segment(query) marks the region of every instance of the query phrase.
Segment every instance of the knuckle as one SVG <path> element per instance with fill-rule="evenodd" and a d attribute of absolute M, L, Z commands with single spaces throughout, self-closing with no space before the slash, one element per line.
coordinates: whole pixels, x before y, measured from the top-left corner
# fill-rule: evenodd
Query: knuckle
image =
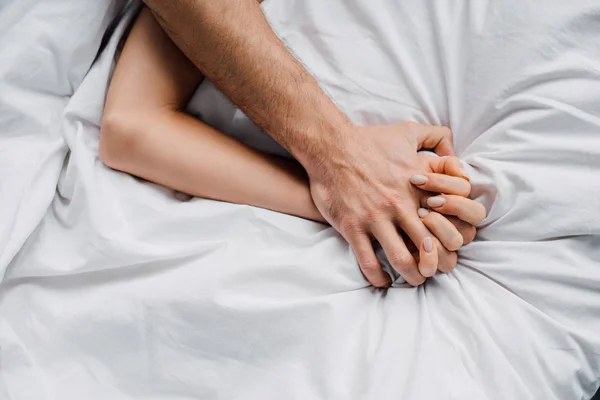
<path fill-rule="evenodd" d="M 483 221 L 487 216 L 487 211 L 485 207 L 482 204 L 478 203 L 479 212 L 478 217 L 479 217 L 477 223 L 479 223 Z"/>
<path fill-rule="evenodd" d="M 406 278 L 404 279 L 412 286 L 416 287 L 422 285 L 425 281 L 426 280 L 425 278 L 421 276 L 422 277 Z"/>
<path fill-rule="evenodd" d="M 447 168 L 458 172 L 459 171 L 463 168 L 463 165 L 459 157 L 453 156 L 448 156 L 449 158 L 447 166 Z"/>
<path fill-rule="evenodd" d="M 416 266 L 412 266 L 411 264 L 407 263 L 403 263 L 398 265 L 395 269 L 396 269 L 398 273 L 405 277 L 415 275 L 414 272 L 416 270 Z"/>
<path fill-rule="evenodd" d="M 394 216 L 401 225 L 408 220 L 410 220 L 414 216 L 416 209 L 420 204 L 413 204 L 408 202 L 401 198 L 398 198 L 390 204 L 390 209 Z"/>
<path fill-rule="evenodd" d="M 466 198 L 469 196 L 471 189 L 470 191 L 470 187 L 461 187 L 455 194 L 461 197 Z"/>
<path fill-rule="evenodd" d="M 451 272 L 456 268 L 456 264 L 454 263 L 455 264 L 450 264 L 446 269 L 442 270 L 443 273 L 447 273 Z"/>
<path fill-rule="evenodd" d="M 382 207 L 386 207 L 390 209 L 399 207 L 402 203 L 406 201 L 406 195 L 400 190 L 396 189 L 390 191 L 383 194 L 382 199 Z"/>
<path fill-rule="evenodd" d="M 383 205 L 379 207 L 373 207 L 368 210 L 363 214 L 361 219 L 367 226 L 376 224 L 381 221 L 385 219 L 386 211 L 384 210 L 389 209 L 389 206 Z"/>
<path fill-rule="evenodd" d="M 452 136 L 452 132 L 450 128 L 445 126 L 441 127 L 442 136 L 449 138 Z"/>
<path fill-rule="evenodd" d="M 372 273 L 374 272 L 378 272 L 381 268 L 378 262 L 374 259 L 361 259 L 363 260 L 359 260 L 359 264 L 362 270 L 366 274 Z"/>
<path fill-rule="evenodd" d="M 456 266 L 457 258 L 457 254 L 454 252 L 445 252 L 447 253 L 440 257 L 440 261 L 438 267 L 438 269 L 442 272 L 447 273 L 452 271 Z"/>
<path fill-rule="evenodd" d="M 468 197 L 471 191 L 471 186 L 469 182 L 463 179 L 459 189 L 456 194 L 462 197 Z"/>
<path fill-rule="evenodd" d="M 381 288 L 385 288 L 389 286 L 389 282 L 382 280 L 377 280 L 375 281 L 370 281 L 370 282 L 374 287 Z"/>
<path fill-rule="evenodd" d="M 388 259 L 393 266 L 400 272 L 405 272 L 411 268 L 414 260 L 410 255 L 405 252 L 397 250 L 393 250 L 388 255 Z"/>
<path fill-rule="evenodd" d="M 456 235 L 452 235 L 452 237 L 449 241 L 448 245 L 446 246 L 449 251 L 456 251 L 460 249 L 464 244 L 464 240 L 462 236 L 463 235 L 457 234 Z"/>
<path fill-rule="evenodd" d="M 361 231 L 359 222 L 358 218 L 352 217 L 344 217 L 340 222 L 340 231 L 346 235 L 351 236 L 353 236 L 357 234 Z"/>
<path fill-rule="evenodd" d="M 464 244 L 467 245 L 465 244 L 471 243 L 474 239 L 476 235 L 476 229 L 474 226 L 470 226 L 470 227 L 466 229 L 466 231 L 463 235 Z"/>

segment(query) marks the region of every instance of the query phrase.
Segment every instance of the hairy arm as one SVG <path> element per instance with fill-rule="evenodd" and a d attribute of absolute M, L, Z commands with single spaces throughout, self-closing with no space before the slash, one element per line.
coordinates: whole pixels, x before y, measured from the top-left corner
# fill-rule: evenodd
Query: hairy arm
<path fill-rule="evenodd" d="M 321 164 L 322 158 L 332 156 L 331 151 L 340 147 L 339 137 L 350 125 L 346 118 L 321 89 L 316 81 L 288 51 L 269 26 L 261 10 L 257 0 L 180 0 L 176 1 L 144 0 L 161 25 L 178 46 L 198 68 L 257 124 L 284 147 L 309 170 Z"/>
<path fill-rule="evenodd" d="M 168 35 L 206 77 L 213 82 L 258 125 L 284 147 L 303 165 L 310 179 L 310 193 L 320 213 L 352 246 L 365 277 L 375 286 L 384 287 L 389 284 L 389 277 L 383 271 L 371 245 L 374 238 L 381 243 L 393 266 L 411 285 L 419 285 L 438 270 L 446 273 L 456 266 L 456 254 L 443 247 L 437 236 L 433 235 L 433 240 L 439 251 L 437 265 L 418 266 L 399 233 L 400 228 L 417 246 L 432 234 L 417 214 L 419 203 L 417 192 L 409 181 L 410 176 L 422 172 L 416 152 L 422 148 L 431 149 L 440 155 L 453 155 L 451 133 L 448 128 L 425 126 L 409 122 L 389 126 L 359 127 L 350 122 L 321 89 L 316 81 L 289 52 L 271 29 L 261 10 L 258 0 L 144 0 Z"/>
<path fill-rule="evenodd" d="M 100 143 L 100 156 L 108 166 L 195 196 L 256 206 L 315 220 L 323 220 L 312 200 L 304 170 L 290 161 L 265 155 L 243 145 L 180 111 L 187 103 L 203 76 L 177 48 L 171 41 L 148 10 L 144 8 L 133 27 L 117 65 L 108 93 L 104 114 Z"/>

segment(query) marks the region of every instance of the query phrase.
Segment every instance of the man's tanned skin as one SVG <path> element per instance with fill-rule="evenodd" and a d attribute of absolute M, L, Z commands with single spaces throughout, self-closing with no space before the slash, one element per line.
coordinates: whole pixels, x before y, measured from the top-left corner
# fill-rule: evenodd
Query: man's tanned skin
<path fill-rule="evenodd" d="M 372 248 L 372 239 L 380 242 L 394 268 L 412 285 L 421 285 L 436 269 L 420 270 L 398 232 L 400 227 L 418 247 L 426 237 L 432 237 L 439 251 L 438 269 L 443 272 L 452 271 L 456 262 L 456 254 L 445 249 L 427 229 L 417 215 L 417 211 L 424 198 L 410 184 L 409 177 L 421 171 L 416 153 L 419 148 L 432 149 L 442 155 L 453 155 L 450 130 L 444 127 L 425 126 L 410 122 L 388 126 L 360 127 L 351 123 L 320 88 L 317 82 L 288 51 L 269 26 L 257 0 L 145 0 L 165 31 L 202 73 L 210 80 L 259 126 L 292 154 L 303 166 L 309 175 L 312 196 L 316 206 L 330 224 L 343 235 L 355 252 L 363 273 L 374 286 L 385 287 L 390 283 L 388 275 L 383 272 Z"/>

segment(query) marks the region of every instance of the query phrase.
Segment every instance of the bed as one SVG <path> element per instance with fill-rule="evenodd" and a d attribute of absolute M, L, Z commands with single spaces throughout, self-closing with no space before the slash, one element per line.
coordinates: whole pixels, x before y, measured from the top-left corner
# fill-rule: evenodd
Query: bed
<path fill-rule="evenodd" d="M 600 6 L 586 0 L 536 2 L 519 0 L 374 0 L 267 0 L 262 7 L 274 30 L 346 114 L 359 125 L 412 121 L 451 126 L 458 154 L 470 168 L 476 198 L 486 205 L 489 214 L 474 242 L 461 249 L 457 270 L 433 278 L 420 288 L 399 287 L 383 292 L 367 286 L 349 246 L 330 227 L 253 207 L 190 198 L 106 168 L 98 158 L 98 138 L 104 98 L 118 48 L 139 5 L 118 0 L 5 0 L 0 6 L 0 399 L 449 399 L 591 399 L 600 383 Z M 192 100 L 188 111 L 224 132 L 263 151 L 286 154 L 208 82 L 204 82 Z"/>

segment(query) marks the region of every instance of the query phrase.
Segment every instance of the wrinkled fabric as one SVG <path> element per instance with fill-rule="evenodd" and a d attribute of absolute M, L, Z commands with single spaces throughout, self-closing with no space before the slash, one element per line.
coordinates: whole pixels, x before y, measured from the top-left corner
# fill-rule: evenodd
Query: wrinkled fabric
<path fill-rule="evenodd" d="M 334 230 L 312 222 L 256 208 L 197 199 L 182 202 L 172 191 L 105 168 L 97 156 L 102 107 L 118 42 L 133 14 L 125 16 L 97 59 L 104 33 L 125 3 L 117 1 L 8 0 L 0 6 L 0 269 L 0 398 L 5 399 L 498 399 L 589 399 L 600 384 L 600 86 L 599 6 L 584 0 L 523 1 L 429 0 L 306 0 L 266 1 L 263 9 L 276 32 L 346 114 L 357 124 L 372 125 L 409 120 L 452 127 L 456 148 L 472 176 L 475 197 L 490 211 L 475 241 L 462 249 L 454 272 L 433 277 L 420 288 L 398 287 L 385 292 L 369 288 L 349 247 Z M 286 154 L 207 82 L 199 88 L 189 110 L 228 134 L 264 151 Z"/>

